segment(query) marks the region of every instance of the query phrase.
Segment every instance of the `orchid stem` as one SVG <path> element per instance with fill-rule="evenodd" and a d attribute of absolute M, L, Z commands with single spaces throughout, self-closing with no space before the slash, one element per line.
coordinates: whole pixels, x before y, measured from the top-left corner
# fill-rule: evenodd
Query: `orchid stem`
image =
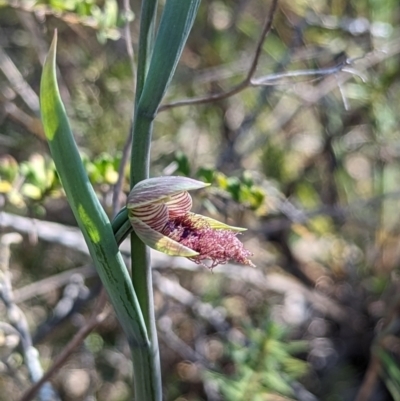
<path fill-rule="evenodd" d="M 154 30 L 157 8 L 157 0 L 142 0 L 142 8 L 138 58 L 138 65 L 134 120 L 132 127 L 131 175 L 130 179 L 131 189 L 139 182 L 149 177 L 150 151 L 153 123 L 163 97 L 170 83 L 174 73 L 196 15 L 200 0 L 169 0 L 165 2 L 156 35 Z M 136 347 L 132 347 L 134 375 L 137 369 L 151 369 L 146 378 L 150 378 L 151 394 L 139 394 L 135 391 L 137 401 L 162 401 L 162 391 L 159 353 L 154 310 L 151 265 L 149 250 L 136 234 L 132 232 L 131 239 L 132 261 L 132 281 L 142 313 L 150 342 L 149 358 L 142 368 L 135 359 Z M 135 387 L 137 381 L 135 376 Z"/>
<path fill-rule="evenodd" d="M 151 370 L 151 378 L 152 398 L 146 398 L 146 401 L 161 401 L 162 397 L 162 390 L 159 352 L 154 309 L 152 276 L 150 254 L 146 245 L 132 231 L 131 238 L 132 262 L 132 282 L 135 289 L 144 319 L 150 341 L 150 355 L 146 368 Z M 133 126 L 133 136 L 131 162 L 131 188 L 141 181 L 149 177 L 149 171 L 150 149 L 153 123 L 153 119 L 141 112 L 140 107 L 138 107 L 135 114 L 135 120 Z M 132 353 L 134 368 L 134 372 L 138 369 L 144 369 L 143 366 L 135 365 L 137 360 L 136 349 L 132 346 Z M 137 397 L 138 400 L 145 399 Z"/>

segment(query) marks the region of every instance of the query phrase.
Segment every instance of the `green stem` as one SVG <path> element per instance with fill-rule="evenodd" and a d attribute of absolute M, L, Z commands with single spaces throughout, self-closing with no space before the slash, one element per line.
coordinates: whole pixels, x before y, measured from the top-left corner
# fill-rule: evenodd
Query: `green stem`
<path fill-rule="evenodd" d="M 161 385 L 158 385 L 154 363 L 155 356 L 152 347 L 142 347 L 135 344 L 129 343 L 131 351 L 133 367 L 134 387 L 134 400 L 155 401 L 162 401 Z"/>
<path fill-rule="evenodd" d="M 153 38 L 156 7 L 157 0 L 143 0 L 142 7 L 138 64 L 137 84 L 136 91 L 134 121 L 132 129 L 131 180 L 131 188 L 141 181 L 149 177 L 150 149 L 153 123 L 157 110 L 173 76 L 175 69 L 196 15 L 200 0 L 168 0 L 165 4 L 155 41 Z M 162 391 L 158 343 L 154 312 L 151 264 L 149 250 L 134 232 L 131 236 L 132 262 L 132 281 L 142 313 L 150 343 L 151 359 L 147 360 L 145 368 L 150 369 L 151 387 L 152 392 L 139 394 L 137 398 L 142 401 L 162 401 Z M 138 369 L 143 369 L 136 357 L 136 349 L 132 347 L 134 373 Z M 137 381 L 135 376 L 135 386 Z"/>
<path fill-rule="evenodd" d="M 151 399 L 150 394 L 138 396 L 137 400 L 162 401 L 162 389 L 159 352 L 154 309 L 152 276 L 150 254 L 146 245 L 133 232 L 131 236 L 132 264 L 132 281 L 143 316 L 150 341 L 150 350 L 151 358 L 147 361 L 149 370 L 151 371 Z M 151 137 L 152 133 L 153 119 L 141 113 L 137 109 L 133 130 L 132 158 L 131 165 L 131 187 L 132 187 L 149 176 L 149 166 Z M 136 350 L 133 346 L 132 353 L 134 369 L 143 369 L 143 366 L 138 365 Z"/>
<path fill-rule="evenodd" d="M 133 232 L 131 236 L 132 264 L 132 283 L 137 292 L 138 300 L 148 332 L 150 343 L 150 354 L 144 366 L 139 354 L 141 350 L 131 346 L 135 382 L 135 392 L 137 400 L 162 401 L 162 390 L 158 342 L 154 315 L 153 292 L 150 255 L 147 248 Z M 139 181 L 148 178 L 149 172 L 150 148 L 153 119 L 146 118 L 139 113 L 137 107 L 142 91 L 154 42 L 154 29 L 157 5 L 157 0 L 145 0 L 142 4 L 140 35 L 140 43 L 138 57 L 137 82 L 135 100 L 135 117 L 132 129 L 131 180 L 131 188 Z M 146 369 L 150 378 L 148 384 L 151 388 L 137 388 L 142 385 L 137 374 Z"/>
<path fill-rule="evenodd" d="M 137 396 L 137 400 L 162 401 L 162 388 L 159 351 L 154 309 L 153 292 L 151 264 L 150 257 L 150 253 L 146 245 L 132 232 L 131 239 L 131 245 L 133 254 L 135 255 L 132 267 L 132 281 L 134 286 L 137 290 L 137 296 L 142 311 L 150 341 L 149 358 L 147 361 L 146 367 L 149 371 L 151 378 L 151 399 L 149 393 L 146 393 L 147 397 L 141 397 Z M 145 369 L 145 367 L 140 365 L 138 355 L 142 350 L 131 347 L 134 367 L 135 372 L 135 364 L 138 370 Z M 135 387 L 137 382 L 135 379 Z"/>
<path fill-rule="evenodd" d="M 143 347 L 129 340 L 132 356 L 135 388 L 135 399 L 140 400 L 161 400 L 161 389 L 158 341 L 150 336 L 150 343 Z M 150 266 L 149 254 L 144 244 L 136 236 L 132 231 L 132 227 L 127 215 L 127 211 L 124 207 L 114 219 L 112 226 L 116 241 L 119 246 L 130 233 L 136 238 L 132 240 L 135 244 L 132 248 L 135 259 L 135 267 L 132 272 L 133 282 L 138 281 L 137 272 L 141 271 L 140 266 Z M 151 269 L 146 269 L 146 283 L 143 283 L 138 286 L 139 291 L 138 298 L 143 299 L 139 303 L 142 309 L 144 320 L 150 324 L 148 327 L 148 333 L 155 333 L 156 329 L 154 315 L 153 296 L 151 278 Z M 149 290 L 147 286 L 151 286 Z"/>
<path fill-rule="evenodd" d="M 135 117 L 133 128 L 133 136 L 131 160 L 131 189 L 140 181 L 149 178 L 149 169 L 150 151 L 153 122 L 154 117 L 150 117 L 146 115 L 138 108 Z"/>

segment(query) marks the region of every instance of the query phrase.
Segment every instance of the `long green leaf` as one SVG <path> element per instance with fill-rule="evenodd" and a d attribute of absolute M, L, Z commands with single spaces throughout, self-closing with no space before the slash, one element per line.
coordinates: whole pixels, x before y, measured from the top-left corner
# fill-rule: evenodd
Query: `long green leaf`
<path fill-rule="evenodd" d="M 135 391 L 137 399 L 143 399 L 153 400 L 154 387 L 152 377 L 153 373 L 151 369 L 152 352 L 149 338 L 139 304 L 127 270 L 114 237 L 111 225 L 93 190 L 83 166 L 70 127 L 63 103 L 60 97 L 56 77 L 56 64 L 55 60 L 57 39 L 55 35 L 43 69 L 40 92 L 42 120 L 53 158 L 59 175 L 75 217 L 83 234 L 100 277 L 108 293 L 119 320 L 128 338 L 132 351 L 135 355 L 134 365 L 139 366 L 135 371 Z M 124 225 L 118 220 L 118 226 Z"/>
<path fill-rule="evenodd" d="M 138 112 L 142 111 L 148 116 L 154 116 L 169 85 L 174 73 L 188 36 L 193 25 L 200 2 L 200 0 L 167 0 L 164 8 L 156 38 L 148 72 L 146 78 L 141 96 L 139 101 Z"/>
<path fill-rule="evenodd" d="M 137 65 L 137 80 L 135 97 L 137 102 L 141 95 L 143 88 L 154 44 L 154 39 L 155 25 L 157 6 L 157 0 L 143 0 L 141 12 L 139 41 L 140 45 L 138 50 Z"/>

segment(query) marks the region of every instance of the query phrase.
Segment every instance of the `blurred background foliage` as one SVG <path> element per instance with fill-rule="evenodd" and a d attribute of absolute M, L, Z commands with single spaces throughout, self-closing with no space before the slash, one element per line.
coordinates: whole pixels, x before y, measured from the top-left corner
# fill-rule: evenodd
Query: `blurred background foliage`
<path fill-rule="evenodd" d="M 195 196 L 195 210 L 249 229 L 241 238 L 254 254 L 255 269 L 218 266 L 212 273 L 181 260 L 155 258 L 154 265 L 165 399 L 178 401 L 225 400 L 373 401 L 400 400 L 399 290 L 400 236 L 399 200 L 400 164 L 400 3 L 396 0 L 280 0 L 272 31 L 264 42 L 256 78 L 291 72 L 265 86 L 250 87 L 233 96 L 217 102 L 164 109 L 156 119 L 152 150 L 152 175 L 181 174 L 214 184 Z M 60 88 L 88 174 L 107 211 L 111 213 L 112 192 L 132 116 L 134 78 L 125 40 L 128 23 L 134 50 L 137 49 L 140 2 L 105 0 L 66 1 L 0 0 L 0 208 L 8 214 L 39 218 L 37 225 L 52 221 L 73 227 L 74 223 L 44 141 L 37 92 L 43 62 L 55 27 L 59 30 L 58 63 Z M 27 234 L 23 243 L 14 247 L 11 265 L 16 301 L 25 313 L 45 370 L 89 315 L 100 287 L 85 254 L 58 244 L 63 228 L 45 241 Z M 204 0 L 165 103 L 221 92 L 239 83 L 245 76 L 270 5 L 269 0 Z M 52 381 L 62 400 L 131 400 L 129 349 L 111 312 L 57 373 Z M 30 383 L 19 349 L 2 328 L 0 339 L 0 400 L 17 400 Z M 327 72 L 306 77 L 293 72 L 316 70 Z M 5 233 L 19 228 L 2 224 Z M 7 320 L 5 308 L 0 306 L 1 320 Z M 128 191 L 127 169 L 123 193 Z"/>

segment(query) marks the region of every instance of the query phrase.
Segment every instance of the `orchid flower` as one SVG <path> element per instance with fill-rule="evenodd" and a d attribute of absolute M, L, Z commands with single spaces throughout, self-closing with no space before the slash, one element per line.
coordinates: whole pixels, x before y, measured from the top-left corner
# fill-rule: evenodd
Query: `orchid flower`
<path fill-rule="evenodd" d="M 196 263 L 204 265 L 203 260 L 211 260 L 211 265 L 206 266 L 211 269 L 217 265 L 226 263 L 231 260 L 245 265 L 254 266 L 250 259 L 251 253 L 245 249 L 236 234 L 246 229 L 227 225 L 211 218 L 190 212 L 192 205 L 192 198 L 187 191 L 203 188 L 209 185 L 205 183 L 184 177 L 172 176 L 166 176 L 143 180 L 134 186 L 128 197 L 127 206 L 129 218 L 132 226 L 139 238 L 150 247 L 169 255 L 186 257 Z"/>

